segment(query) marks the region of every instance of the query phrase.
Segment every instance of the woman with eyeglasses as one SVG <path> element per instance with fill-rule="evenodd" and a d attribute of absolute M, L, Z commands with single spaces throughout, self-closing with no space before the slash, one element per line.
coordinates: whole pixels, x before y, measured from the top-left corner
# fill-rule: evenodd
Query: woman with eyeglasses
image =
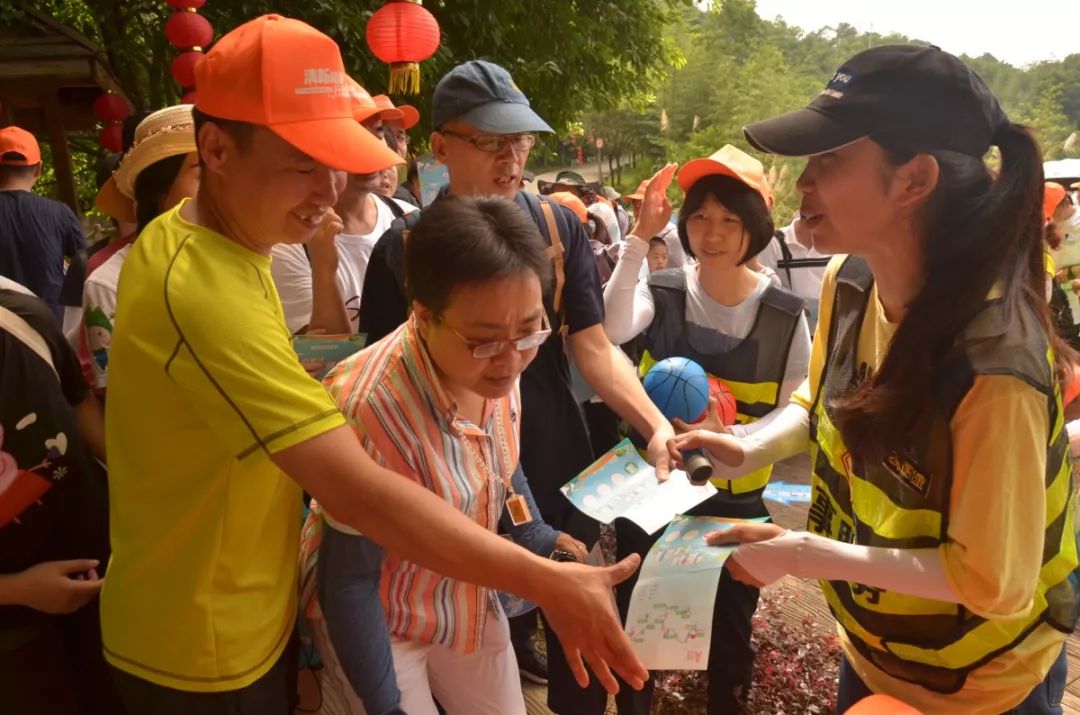
<path fill-rule="evenodd" d="M 396 331 L 339 365 L 327 376 L 325 383 L 374 460 L 410 476 L 494 532 L 501 521 L 516 541 L 547 556 L 559 551 L 584 561 L 585 546 L 541 522 L 518 463 L 521 416 L 518 379 L 551 333 L 541 297 L 551 269 L 545 243 L 534 223 L 509 199 L 446 197 L 427 209 L 406 243 L 405 272 L 413 313 Z M 433 696 L 449 713 L 501 715 L 526 712 L 507 622 L 494 592 L 442 576 L 379 548 L 315 506 L 304 531 L 305 586 L 315 573 L 314 601 L 308 593 L 308 615 L 330 676 L 354 713 L 361 699 L 368 713 L 436 714 Z"/>

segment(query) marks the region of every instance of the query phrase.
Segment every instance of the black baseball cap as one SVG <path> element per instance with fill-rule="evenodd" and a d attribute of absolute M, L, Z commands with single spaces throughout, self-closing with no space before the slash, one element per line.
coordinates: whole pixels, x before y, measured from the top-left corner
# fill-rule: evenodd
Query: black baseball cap
<path fill-rule="evenodd" d="M 565 170 L 558 173 L 554 183 L 558 185 L 562 185 L 580 188 L 584 188 L 589 184 L 585 180 L 579 173 L 569 170 Z"/>
<path fill-rule="evenodd" d="M 1008 117 L 980 77 L 954 56 L 934 46 L 888 45 L 860 52 L 838 69 L 824 90 L 807 107 L 774 118 L 747 125 L 742 129 L 749 143 L 761 151 L 786 156 L 808 156 L 831 151 L 868 136 L 892 148 L 903 148 L 913 151 L 950 150 L 981 158 L 995 142 L 996 133 L 1009 126 Z"/>
<path fill-rule="evenodd" d="M 451 120 L 459 120 L 481 131 L 499 134 L 512 134 L 530 132 L 551 132 L 555 131 L 531 108 L 529 101 L 516 85 L 507 70 L 493 63 L 481 60 L 473 60 L 457 66 L 441 79 L 434 90 L 432 111 L 433 125 L 437 130 Z"/>

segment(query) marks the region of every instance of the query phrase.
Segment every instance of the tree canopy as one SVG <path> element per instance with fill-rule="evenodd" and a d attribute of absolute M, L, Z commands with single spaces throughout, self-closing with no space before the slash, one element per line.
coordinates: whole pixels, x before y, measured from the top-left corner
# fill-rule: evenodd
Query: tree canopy
<path fill-rule="evenodd" d="M 754 154 L 741 133 L 744 124 L 804 106 L 819 93 L 833 73 L 845 60 L 868 47 L 896 43 L 927 43 L 898 34 L 863 33 L 846 24 L 805 32 L 778 19 L 760 18 L 753 0 L 722 0 L 703 8 L 700 4 L 687 7 L 666 27 L 666 40 L 681 51 L 682 61 L 670 67 L 665 79 L 644 91 L 650 98 L 634 111 L 628 104 L 613 112 L 602 112 L 591 120 L 594 127 L 620 122 L 627 110 L 647 120 L 626 143 L 649 158 L 633 171 L 625 172 L 620 188 L 627 190 L 666 161 L 682 161 L 712 153 L 728 142 Z M 1013 120 L 1031 126 L 1040 140 L 1046 160 L 1080 155 L 1074 134 L 1080 125 L 1080 53 L 1058 62 L 1044 62 L 1020 69 L 986 55 L 961 58 L 985 80 Z M 794 184 L 803 163 L 799 160 L 760 156 L 767 168 L 777 196 L 775 217 L 778 224 L 785 223 L 799 203 Z"/>
<path fill-rule="evenodd" d="M 838 65 L 858 51 L 884 43 L 921 42 L 898 34 L 863 33 L 846 23 L 805 32 L 778 19 L 762 19 L 753 0 L 727 0 L 705 3 L 688 0 L 567 0 L 563 2 L 493 2 L 489 0 L 426 0 L 424 6 L 438 19 L 443 43 L 433 58 L 422 65 L 422 92 L 419 96 L 394 98 L 420 108 L 422 123 L 415 137 L 426 138 L 431 93 L 438 79 L 455 64 L 474 58 L 490 59 L 508 68 L 540 114 L 564 136 L 576 132 L 591 154 L 588 137 L 605 139 L 604 153 L 621 189 L 629 189 L 663 162 L 708 155 L 727 142 L 748 150 L 740 129 L 746 123 L 805 105 L 819 92 Z M 174 53 L 161 30 L 170 11 L 162 0 L 38 0 L 34 5 L 98 42 L 136 109 L 155 109 L 178 101 L 179 90 L 168 71 Z M 1080 124 L 1080 54 L 1019 69 L 986 54 L 962 58 L 986 80 L 1013 119 L 1034 127 L 1048 159 L 1080 155 L 1074 134 Z M 386 91 L 389 70 L 369 52 L 363 37 L 366 20 L 385 0 L 210 0 L 200 9 L 219 35 L 249 19 L 271 11 L 305 20 L 333 37 L 342 48 L 347 70 L 374 94 Z M 802 163 L 796 160 L 762 157 L 776 186 L 778 223 L 784 221 L 798 202 L 793 185 Z M 93 195 L 93 161 L 101 151 L 94 136 L 72 137 L 82 197 Z M 0 9 L 0 23 L 20 9 L 9 6 Z M 535 162 L 546 158 L 538 146 Z"/>

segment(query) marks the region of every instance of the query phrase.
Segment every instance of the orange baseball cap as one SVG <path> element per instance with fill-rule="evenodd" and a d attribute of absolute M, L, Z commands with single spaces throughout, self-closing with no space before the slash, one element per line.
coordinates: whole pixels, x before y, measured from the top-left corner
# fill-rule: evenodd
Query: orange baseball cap
<path fill-rule="evenodd" d="M 379 112 L 379 108 L 370 94 L 355 80 L 348 76 L 351 108 L 354 119 L 358 122 L 363 122 Z"/>
<path fill-rule="evenodd" d="M 688 192 L 697 181 L 706 176 L 713 175 L 723 175 L 732 177 L 747 185 L 761 195 L 767 206 L 771 209 L 773 202 L 772 192 L 765 178 L 763 167 L 760 161 L 729 144 L 725 146 L 707 158 L 694 159 L 681 166 L 677 176 L 677 181 L 684 192 Z"/>
<path fill-rule="evenodd" d="M 404 162 L 399 156 L 357 122 L 352 112 L 352 94 L 338 46 L 331 38 L 301 21 L 271 14 L 249 21 L 221 37 L 207 55 L 196 64 L 197 109 L 210 116 L 265 126 L 297 149 L 326 166 L 351 173 L 372 173 Z"/>
<path fill-rule="evenodd" d="M 1049 222 L 1058 206 L 1067 195 L 1067 191 L 1061 184 L 1054 182 L 1045 182 L 1044 187 L 1044 196 L 1043 205 L 1044 221 Z"/>
<path fill-rule="evenodd" d="M 420 116 L 418 110 L 414 107 L 410 105 L 405 105 L 395 106 L 387 95 L 376 95 L 373 99 L 377 106 L 383 111 L 390 111 L 395 112 L 398 116 L 383 115 L 385 119 L 397 119 L 401 121 L 405 130 L 410 129 L 419 123 Z"/>
<path fill-rule="evenodd" d="M 569 192 L 555 192 L 547 195 L 552 199 L 558 203 L 574 212 L 574 213 L 582 223 L 587 223 L 589 218 L 587 209 L 583 201 L 575 195 Z"/>
<path fill-rule="evenodd" d="M 13 125 L 0 129 L 0 164 L 11 166 L 33 166 L 41 162 L 40 148 L 36 139 L 31 133 L 19 127 Z M 7 153 L 17 153 L 23 158 L 2 158 Z"/>

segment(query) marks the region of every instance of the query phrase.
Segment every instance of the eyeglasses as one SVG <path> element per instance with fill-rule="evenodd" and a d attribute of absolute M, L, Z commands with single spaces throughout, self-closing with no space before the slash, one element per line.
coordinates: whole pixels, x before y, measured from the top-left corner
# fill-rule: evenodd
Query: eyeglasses
<path fill-rule="evenodd" d="M 442 324 L 462 342 L 470 351 L 473 358 L 478 359 L 489 359 L 500 355 L 512 346 L 519 352 L 523 352 L 537 348 L 547 340 L 551 333 L 550 325 L 545 311 L 542 315 L 542 329 L 536 332 L 517 339 L 479 343 L 471 341 L 450 325 L 443 320 Z"/>
<path fill-rule="evenodd" d="M 471 144 L 481 151 L 488 153 L 497 153 L 502 151 L 506 145 L 510 144 L 515 152 L 523 152 L 529 150 L 535 145 L 537 138 L 535 134 L 528 133 L 505 135 L 470 135 L 447 130 L 443 130 L 439 133 L 460 139 Z"/>

